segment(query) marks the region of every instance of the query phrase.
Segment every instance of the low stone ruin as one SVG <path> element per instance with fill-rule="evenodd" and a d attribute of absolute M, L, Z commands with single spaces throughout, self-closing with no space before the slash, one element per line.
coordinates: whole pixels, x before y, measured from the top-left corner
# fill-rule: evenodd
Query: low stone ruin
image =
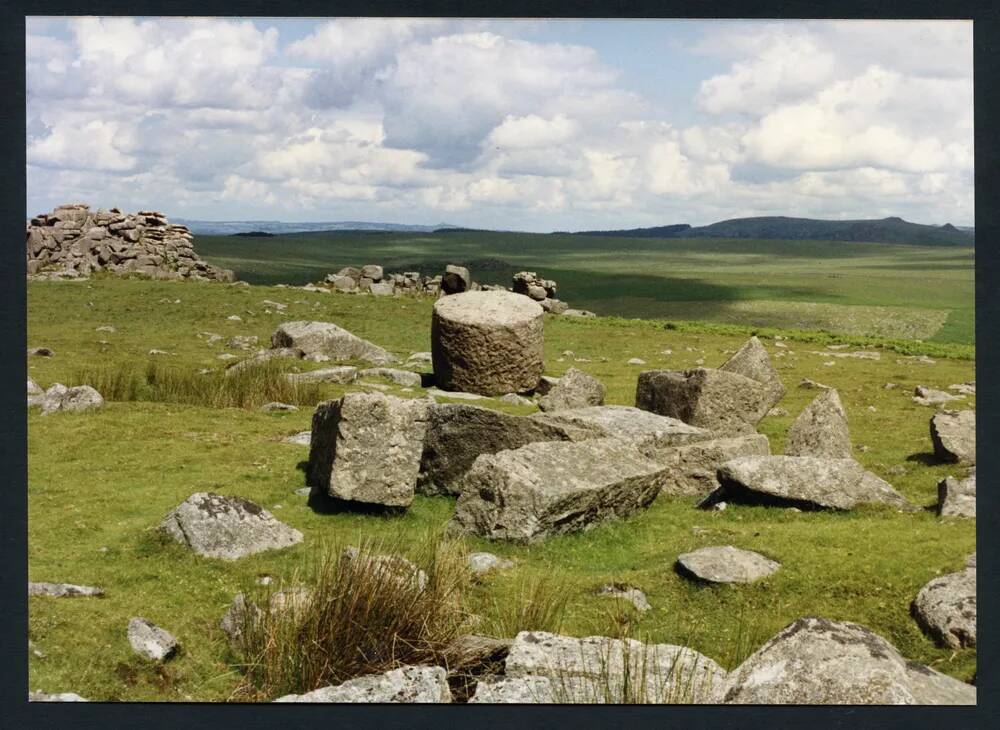
<path fill-rule="evenodd" d="M 192 244 L 193 236 L 185 226 L 170 224 L 164 214 L 154 211 L 141 211 L 128 215 L 117 208 L 92 210 L 85 203 L 58 206 L 52 212 L 40 214 L 31 219 L 26 229 L 27 273 L 31 277 L 54 279 L 77 279 L 98 272 L 107 272 L 119 275 L 142 275 L 157 279 L 176 280 L 187 279 L 232 282 L 237 278 L 232 271 L 208 264 L 197 255 Z"/>
<path fill-rule="evenodd" d="M 512 290 L 516 293 L 523 294 L 538 302 L 544 311 L 556 314 L 563 314 L 569 309 L 568 305 L 556 298 L 557 285 L 555 281 L 541 278 L 535 272 L 523 271 L 513 275 Z"/>

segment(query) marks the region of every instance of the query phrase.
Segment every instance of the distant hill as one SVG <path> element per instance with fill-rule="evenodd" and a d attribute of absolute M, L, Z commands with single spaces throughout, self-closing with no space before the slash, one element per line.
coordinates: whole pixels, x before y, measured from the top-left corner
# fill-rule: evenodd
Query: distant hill
<path fill-rule="evenodd" d="M 949 224 L 938 226 L 911 223 L 897 217 L 867 220 L 826 220 L 784 217 L 752 217 L 726 220 L 705 226 L 693 227 L 685 224 L 624 230 L 582 231 L 573 235 L 656 238 L 729 238 L 752 239 L 821 240 L 922 245 L 974 245 L 974 230 L 961 229 Z"/>
<path fill-rule="evenodd" d="M 433 225 L 398 224 L 393 223 L 350 221 L 308 222 L 291 222 L 254 220 L 220 221 L 208 221 L 177 218 L 171 221 L 185 226 L 196 235 L 270 234 L 275 235 L 295 233 L 341 231 L 422 232 L 431 232 L 455 228 L 446 222 Z"/>

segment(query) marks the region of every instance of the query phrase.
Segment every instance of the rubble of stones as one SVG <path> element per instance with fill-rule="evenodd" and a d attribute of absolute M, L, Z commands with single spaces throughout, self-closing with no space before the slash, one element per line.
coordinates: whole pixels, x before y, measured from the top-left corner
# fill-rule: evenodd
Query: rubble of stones
<path fill-rule="evenodd" d="M 140 211 L 134 214 L 124 213 L 117 208 L 91 210 L 87 204 L 71 204 L 57 207 L 52 212 L 40 214 L 31 219 L 26 229 L 27 274 L 32 278 L 55 279 L 80 279 L 98 272 L 106 272 L 118 275 L 137 275 L 166 280 L 199 280 L 229 282 L 236 281 L 232 270 L 216 267 L 202 260 L 194 250 L 192 234 L 185 226 L 170 224 L 164 214 L 154 211 Z"/>

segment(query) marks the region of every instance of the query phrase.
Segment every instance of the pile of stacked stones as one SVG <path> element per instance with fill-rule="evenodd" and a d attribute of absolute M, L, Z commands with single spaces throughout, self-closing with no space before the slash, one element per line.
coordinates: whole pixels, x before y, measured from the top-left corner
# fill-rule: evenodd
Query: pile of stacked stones
<path fill-rule="evenodd" d="M 27 272 L 29 276 L 44 278 L 80 278 L 101 271 L 122 275 L 137 274 L 159 279 L 188 279 L 232 282 L 236 277 L 231 270 L 215 267 L 202 260 L 195 252 L 192 243 L 193 236 L 185 226 L 169 224 L 164 214 L 154 211 L 140 211 L 134 214 L 124 214 L 118 208 L 92 210 L 85 203 L 58 206 L 51 212 L 38 215 L 31 219 L 26 230 Z"/>
<path fill-rule="evenodd" d="M 555 281 L 541 278 L 535 272 L 523 271 L 513 275 L 512 291 L 525 295 L 538 302 L 544 311 L 559 314 L 564 313 L 568 308 L 567 304 L 555 298 L 557 286 Z"/>
<path fill-rule="evenodd" d="M 432 277 L 421 275 L 420 272 L 386 273 L 381 265 L 370 264 L 362 267 L 345 267 L 336 273 L 327 275 L 323 283 L 341 292 L 354 293 L 368 293 L 378 296 L 389 296 L 399 293 L 411 293 L 436 295 L 459 293 L 471 290 L 480 290 L 480 285 L 472 281 L 468 268 L 448 264 L 443 274 Z"/>

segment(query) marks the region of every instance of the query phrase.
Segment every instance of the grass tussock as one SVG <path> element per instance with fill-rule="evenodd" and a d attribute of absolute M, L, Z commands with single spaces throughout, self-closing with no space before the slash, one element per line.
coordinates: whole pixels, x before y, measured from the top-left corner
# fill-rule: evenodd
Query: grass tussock
<path fill-rule="evenodd" d="M 75 381 L 93 386 L 108 401 L 143 401 L 175 403 L 222 408 L 255 408 L 270 402 L 279 402 L 300 405 L 316 405 L 322 398 L 320 385 L 313 383 L 296 383 L 289 380 L 282 365 L 272 360 L 247 364 L 235 370 L 203 372 L 192 371 L 151 361 L 142 369 L 131 363 L 124 362 L 109 366 L 100 366 L 82 369 L 76 373 Z"/>
<path fill-rule="evenodd" d="M 549 574 L 530 577 L 519 583 L 514 592 L 506 596 L 504 600 L 493 599 L 487 606 L 481 620 L 479 632 L 497 637 L 513 637 L 521 631 L 539 631 L 559 633 L 562 629 L 571 592 L 565 583 Z"/>
<path fill-rule="evenodd" d="M 461 595 L 469 579 L 464 552 L 457 543 L 430 541 L 416 547 L 420 555 L 412 564 L 400 558 L 400 545 L 366 539 L 355 549 L 325 548 L 307 575 L 286 582 L 277 592 L 259 589 L 246 591 L 248 608 L 238 618 L 244 680 L 237 693 L 240 697 L 258 699 L 305 692 L 367 674 L 383 672 L 403 664 L 440 664 L 445 648 L 460 632 L 466 618 L 461 607 Z"/>

